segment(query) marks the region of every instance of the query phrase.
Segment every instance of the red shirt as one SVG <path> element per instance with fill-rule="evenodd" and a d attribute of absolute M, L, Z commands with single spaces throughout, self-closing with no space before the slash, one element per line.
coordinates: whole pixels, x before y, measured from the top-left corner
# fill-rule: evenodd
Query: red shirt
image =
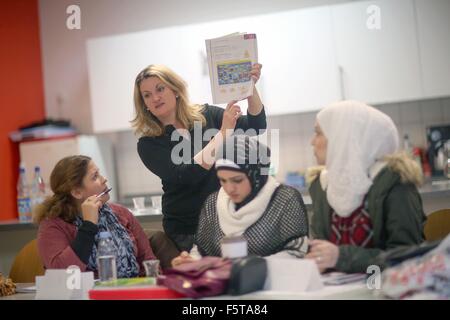
<path fill-rule="evenodd" d="M 373 229 L 371 219 L 364 205 L 360 205 L 349 217 L 340 217 L 332 208 L 331 213 L 331 225 L 330 242 L 331 242 L 337 245 L 352 245 L 369 248 L 373 246 Z"/>
<path fill-rule="evenodd" d="M 42 221 L 39 226 L 37 241 L 39 254 L 43 262 L 46 269 L 64 269 L 72 265 L 78 266 L 82 272 L 86 271 L 86 265 L 79 258 L 72 249 L 71 244 L 75 239 L 77 232 L 77 227 L 73 224 L 66 222 L 60 218 L 50 218 Z M 146 260 L 156 259 L 150 246 L 149 240 L 137 220 L 128 209 L 117 204 L 109 204 L 113 212 L 117 217 L 119 221 L 126 229 L 134 245 L 134 250 L 137 261 L 140 267 L 140 275 L 144 275 L 145 271 L 141 263 Z"/>

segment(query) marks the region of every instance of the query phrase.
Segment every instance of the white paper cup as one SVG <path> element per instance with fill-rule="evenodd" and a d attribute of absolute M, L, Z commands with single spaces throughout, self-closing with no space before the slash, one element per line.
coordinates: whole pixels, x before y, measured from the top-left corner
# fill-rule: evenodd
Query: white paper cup
<path fill-rule="evenodd" d="M 247 241 L 244 237 L 240 236 L 236 236 L 238 237 L 224 237 L 221 242 L 221 247 L 222 257 L 227 258 L 231 258 L 231 259 L 235 258 L 246 257 L 248 254 Z"/>

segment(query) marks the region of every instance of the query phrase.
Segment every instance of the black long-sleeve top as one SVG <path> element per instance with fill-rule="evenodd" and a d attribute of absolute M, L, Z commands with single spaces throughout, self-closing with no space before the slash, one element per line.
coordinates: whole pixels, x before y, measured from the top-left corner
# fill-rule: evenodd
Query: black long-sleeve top
<path fill-rule="evenodd" d="M 88 264 L 90 255 L 91 255 L 93 246 L 95 241 L 95 236 L 98 231 L 98 226 L 90 221 L 84 220 L 81 225 L 78 229 L 77 235 L 71 245 L 72 248 L 75 253 L 83 263 Z"/>
<path fill-rule="evenodd" d="M 176 141 L 171 141 L 171 136 L 175 128 L 170 125 L 165 127 L 165 133 L 157 137 L 141 137 L 138 142 L 137 147 L 139 155 L 145 166 L 152 172 L 161 178 L 164 193 L 162 199 L 163 225 L 165 232 L 169 234 L 194 234 L 197 228 L 199 214 L 206 197 L 213 192 L 217 191 L 220 187 L 214 167 L 207 171 L 194 161 L 193 157 L 207 145 L 214 135 L 209 135 L 208 139 L 201 139 L 201 149 L 194 142 L 198 140 L 194 136 L 195 129 L 190 130 L 191 141 L 183 137 Z M 259 134 L 267 127 L 264 107 L 259 114 L 254 116 L 250 114 L 239 118 L 235 128 L 244 130 L 253 129 Z M 208 129 L 221 129 L 224 109 L 215 106 L 205 105 L 202 113 L 206 119 L 206 124 L 202 129 L 202 135 Z M 172 149 L 177 146 L 174 151 L 188 161 L 176 165 L 171 159 Z M 181 141 L 185 146 L 190 146 L 190 155 L 184 154 L 180 144 Z"/>

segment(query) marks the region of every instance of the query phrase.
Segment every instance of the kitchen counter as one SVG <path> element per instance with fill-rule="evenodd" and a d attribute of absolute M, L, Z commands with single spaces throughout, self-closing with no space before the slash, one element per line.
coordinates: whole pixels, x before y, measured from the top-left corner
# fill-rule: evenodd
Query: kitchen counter
<path fill-rule="evenodd" d="M 444 200 L 450 199 L 450 180 L 441 180 L 428 180 L 419 190 L 419 192 L 423 198 L 432 198 L 429 200 L 440 198 Z M 144 223 L 162 222 L 162 214 L 151 208 L 147 208 L 139 212 L 133 209 L 129 209 L 135 215 L 139 222 Z M 37 229 L 37 226 L 32 223 L 23 223 L 16 220 L 9 220 L 0 222 L 0 231 L 23 230 L 30 230 Z M 311 198 L 307 192 L 302 192 L 304 202 L 308 210 L 311 210 Z"/>
<path fill-rule="evenodd" d="M 28 223 L 20 222 L 17 218 L 12 220 L 0 221 L 0 231 L 28 230 L 33 230 L 38 228 L 37 224 L 32 223 Z M 141 224 L 157 222 L 162 222 L 162 214 L 154 212 L 150 209 L 140 213 L 136 213 L 131 210 L 137 219 Z"/>
<path fill-rule="evenodd" d="M 450 179 L 439 179 L 437 180 L 426 180 L 423 185 L 419 188 L 419 192 L 422 196 L 445 197 L 450 197 Z M 301 191 L 304 201 L 305 205 L 311 205 L 312 202 L 308 192 L 303 190 Z"/>
<path fill-rule="evenodd" d="M 444 197 L 450 197 L 450 179 L 445 179 L 447 180 L 439 180 L 429 181 L 424 184 L 420 189 L 419 187 L 419 193 L 423 196 Z"/>

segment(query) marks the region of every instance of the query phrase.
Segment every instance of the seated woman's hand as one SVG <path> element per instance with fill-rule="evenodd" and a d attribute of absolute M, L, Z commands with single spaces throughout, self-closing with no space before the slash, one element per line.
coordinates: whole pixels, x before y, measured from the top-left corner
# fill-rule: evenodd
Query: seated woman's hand
<path fill-rule="evenodd" d="M 91 223 L 97 224 L 98 221 L 99 211 L 103 204 L 102 200 L 95 195 L 89 197 L 81 204 L 81 208 L 83 219 L 83 220 L 87 220 L 93 222 Z"/>
<path fill-rule="evenodd" d="M 310 248 L 310 252 L 304 258 L 315 260 L 318 266 L 320 272 L 323 273 L 327 269 L 335 267 L 339 256 L 339 247 L 332 243 L 328 241 L 324 240 L 312 240 L 309 242 Z"/>
<path fill-rule="evenodd" d="M 191 262 L 194 260 L 189 254 L 188 252 L 184 251 L 179 255 L 179 256 L 173 259 L 171 263 L 172 265 L 172 267 L 176 267 L 176 266 L 184 263 Z"/>

